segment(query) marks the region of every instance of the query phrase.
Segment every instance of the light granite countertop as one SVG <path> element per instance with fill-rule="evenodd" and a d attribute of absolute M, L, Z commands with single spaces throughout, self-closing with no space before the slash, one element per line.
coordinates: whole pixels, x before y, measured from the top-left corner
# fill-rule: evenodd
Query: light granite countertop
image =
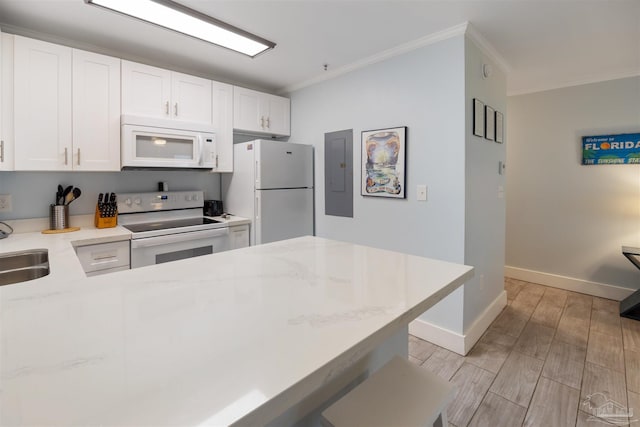
<path fill-rule="evenodd" d="M 0 288 L 0 425 L 178 425 L 182 426 L 264 424 L 263 414 L 273 414 L 300 401 L 301 397 L 320 387 L 348 364 L 376 346 L 394 330 L 401 328 L 474 275 L 471 267 L 314 237 L 305 237 L 88 278 L 81 274 L 58 274 L 57 269 L 74 269 L 70 232 L 69 236 L 51 240 L 52 272 L 48 278 Z M 35 240 L 15 234 L 7 251 L 31 247 Z M 126 237 L 126 230 L 113 229 L 112 239 Z M 93 239 L 92 232 L 86 229 L 83 239 Z"/>

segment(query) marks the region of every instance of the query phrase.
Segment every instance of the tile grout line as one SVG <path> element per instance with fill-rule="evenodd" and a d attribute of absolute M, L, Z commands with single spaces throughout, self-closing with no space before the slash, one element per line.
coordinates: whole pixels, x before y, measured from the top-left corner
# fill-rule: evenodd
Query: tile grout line
<path fill-rule="evenodd" d="M 523 426 L 530 412 L 531 407 L 531 403 L 534 395 L 538 387 L 541 376 L 542 378 L 542 374 L 548 355 L 549 351 L 548 349 L 544 359 L 543 364 L 537 379 L 536 380 L 536 384 L 530 397 L 526 407 L 525 417 L 522 424 Z M 536 305 L 536 309 L 539 304 L 546 293 L 548 288 L 546 288 L 540 299 L 538 305 Z M 558 328 L 554 328 L 554 333 L 552 339 L 552 343 L 555 336 Z M 564 312 L 564 306 L 563 308 L 563 314 Z M 566 301 L 565 304 L 566 306 Z M 558 322 L 559 324 L 559 319 Z"/>
<path fill-rule="evenodd" d="M 586 368 L 587 358 L 589 347 L 591 327 L 591 323 L 593 312 L 593 298 L 592 296 L 591 304 L 591 308 L 589 311 L 589 332 L 587 335 L 587 345 L 585 351 L 584 361 L 583 365 L 581 378 L 580 382 L 579 399 L 578 405 L 576 413 L 576 427 L 578 422 L 579 418 L 578 418 L 582 401 L 582 389 L 584 382 L 584 376 Z"/>

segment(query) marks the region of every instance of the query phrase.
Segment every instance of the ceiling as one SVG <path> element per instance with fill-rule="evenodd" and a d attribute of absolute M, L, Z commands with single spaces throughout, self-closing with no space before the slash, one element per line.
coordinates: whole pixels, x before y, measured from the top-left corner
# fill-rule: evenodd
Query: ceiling
<path fill-rule="evenodd" d="M 426 0 L 422 1 L 308 0 L 271 1 L 267 0 L 178 0 L 178 2 L 277 43 L 275 49 L 253 59 L 191 38 L 85 4 L 82 0 L 0 0 L 0 26 L 5 31 L 48 40 L 259 89 L 285 92 L 367 61 L 380 53 L 456 26 L 468 21 L 495 50 L 507 66 L 509 95 L 636 75 L 640 75 L 640 0 L 513 0 L 491 1 Z M 326 63 L 330 72 L 323 70 Z"/>

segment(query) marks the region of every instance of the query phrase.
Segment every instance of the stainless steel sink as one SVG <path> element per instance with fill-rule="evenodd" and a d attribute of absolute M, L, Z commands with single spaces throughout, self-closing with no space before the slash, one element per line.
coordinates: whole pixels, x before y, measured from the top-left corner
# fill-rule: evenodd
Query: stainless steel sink
<path fill-rule="evenodd" d="M 24 251 L 0 254 L 0 286 L 5 285 L 23 282 L 36 279 L 48 275 L 50 271 L 48 255 L 48 250 L 44 249 L 25 250 Z"/>

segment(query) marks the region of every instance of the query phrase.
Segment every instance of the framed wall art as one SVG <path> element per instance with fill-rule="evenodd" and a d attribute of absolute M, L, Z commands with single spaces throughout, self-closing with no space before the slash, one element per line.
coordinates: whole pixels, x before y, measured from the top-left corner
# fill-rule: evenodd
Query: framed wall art
<path fill-rule="evenodd" d="M 495 140 L 495 112 L 493 108 L 489 106 L 485 106 L 485 138 L 489 140 Z"/>
<path fill-rule="evenodd" d="M 396 198 L 405 199 L 406 167 L 406 143 L 407 127 L 392 128 L 366 131 L 362 131 L 361 163 L 362 167 L 361 174 L 361 195 L 366 196 Z"/>
<path fill-rule="evenodd" d="M 485 125 L 484 114 L 484 103 L 483 103 L 477 99 L 473 99 L 473 133 L 475 136 L 484 137 L 484 129 Z"/>
<path fill-rule="evenodd" d="M 497 111 L 495 113 L 495 141 L 498 143 L 503 143 L 504 140 L 503 131 L 504 133 L 503 114 Z"/>

